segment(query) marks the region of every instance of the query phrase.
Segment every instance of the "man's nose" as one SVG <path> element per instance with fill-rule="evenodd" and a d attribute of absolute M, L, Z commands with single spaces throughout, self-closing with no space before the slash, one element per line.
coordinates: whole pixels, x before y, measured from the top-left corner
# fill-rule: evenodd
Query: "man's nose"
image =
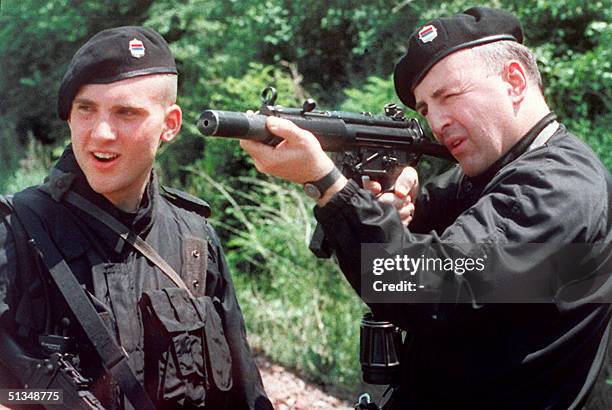
<path fill-rule="evenodd" d="M 103 140 L 112 140 L 116 138 L 116 135 L 110 122 L 108 118 L 104 117 L 99 117 L 96 121 L 93 126 L 92 133 L 92 138 Z"/>
<path fill-rule="evenodd" d="M 435 136 L 439 141 L 443 138 L 445 128 L 450 124 L 450 118 L 447 114 L 440 110 L 435 110 L 429 109 L 427 116 L 427 120 L 431 129 Z"/>

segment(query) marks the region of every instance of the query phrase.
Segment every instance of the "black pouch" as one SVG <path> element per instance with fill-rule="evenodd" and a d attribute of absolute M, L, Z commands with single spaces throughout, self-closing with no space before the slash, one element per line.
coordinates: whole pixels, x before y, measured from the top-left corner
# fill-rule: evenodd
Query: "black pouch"
<path fill-rule="evenodd" d="M 158 407 L 178 405 L 183 406 L 188 404 L 195 407 L 204 407 L 207 394 L 210 390 L 227 391 L 232 387 L 231 372 L 231 359 L 228 345 L 223 332 L 221 320 L 213 305 L 211 298 L 204 295 L 195 299 L 183 288 L 166 288 L 165 289 L 145 292 L 139 304 L 143 317 L 144 328 L 145 386 L 149 395 L 160 402 Z"/>

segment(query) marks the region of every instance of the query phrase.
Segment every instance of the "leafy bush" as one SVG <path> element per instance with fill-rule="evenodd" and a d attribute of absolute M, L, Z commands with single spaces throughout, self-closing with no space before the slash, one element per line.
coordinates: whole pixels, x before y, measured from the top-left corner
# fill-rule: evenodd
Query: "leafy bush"
<path fill-rule="evenodd" d="M 50 149 L 43 146 L 32 139 L 24 153 L 24 157 L 17 162 L 12 173 L 10 168 L 0 173 L 0 194 L 11 194 L 29 186 L 40 184 L 47 175 L 51 164 L 50 159 L 52 154 Z"/>

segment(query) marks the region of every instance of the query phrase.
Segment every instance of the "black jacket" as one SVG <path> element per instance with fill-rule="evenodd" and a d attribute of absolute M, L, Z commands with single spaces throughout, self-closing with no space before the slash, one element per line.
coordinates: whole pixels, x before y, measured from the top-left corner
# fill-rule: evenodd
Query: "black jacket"
<path fill-rule="evenodd" d="M 356 291 L 362 294 L 362 263 L 359 250 L 362 243 L 384 243 L 387 248 L 409 252 L 414 243 L 434 256 L 443 256 L 438 245 L 443 242 L 451 247 L 463 244 L 528 244 L 514 255 L 492 255 L 497 264 L 494 276 L 486 270 L 472 275 L 473 284 L 511 284 L 520 279 L 516 267 L 533 272 L 552 255 L 536 253 L 529 244 L 556 243 L 561 247 L 571 244 L 591 244 L 598 252 L 591 261 L 599 262 L 605 274 L 590 293 L 567 300 L 558 297 L 564 285 L 584 275 L 576 260 L 565 260 L 564 275 L 552 275 L 548 284 L 552 297 L 548 303 L 531 304 L 477 303 L 452 303 L 443 299 L 445 280 L 432 280 L 427 272 L 417 272 L 416 279 L 428 281 L 429 293 L 444 303 L 385 303 L 381 300 L 366 300 L 376 315 L 398 325 L 412 336 L 410 344 L 405 343 L 401 359 L 401 380 L 394 396 L 395 408 L 426 409 L 568 409 L 581 405 L 591 388 L 605 358 L 612 301 L 611 210 L 612 186 L 610 174 L 587 146 L 561 126 L 546 144 L 527 151 L 528 141 L 524 139 L 485 173 L 470 179 L 457 167 L 424 185 L 416 204 L 416 214 L 408 229 L 404 229 L 394 208 L 379 203 L 352 181 L 324 207 L 315 209 L 315 214 L 335 252 L 343 272 Z"/>
<path fill-rule="evenodd" d="M 218 237 L 205 218 L 211 213 L 208 204 L 180 191 L 160 188 L 153 173 L 140 207 L 136 213 L 130 214 L 120 211 L 102 196 L 92 191 L 75 161 L 72 151 L 68 148 L 43 186 L 16 194 L 15 199 L 22 195 L 45 204 L 43 221 L 50 235 L 80 282 L 84 284 L 96 308 L 129 356 L 130 365 L 158 407 L 171 408 L 217 408 L 242 409 L 271 408 L 247 342 L 243 319 Z M 95 353 L 54 285 L 42 286 L 40 271 L 22 271 L 23 262 L 18 260 L 13 228 L 7 224 L 0 224 L 0 311 L 2 326 L 15 334 L 31 350 L 37 350 L 35 340 L 42 333 L 64 333 L 76 337 L 82 373 L 97 380 L 95 394 L 108 407 L 129 407 L 129 402 L 122 400 L 101 368 Z M 179 274 L 196 297 L 207 296 L 220 320 L 231 355 L 231 370 L 222 368 L 230 365 L 207 348 L 204 339 L 219 335 L 201 335 L 198 323 L 189 323 L 181 317 L 193 304 L 175 292 L 175 285 L 143 256 L 100 222 L 61 200 L 62 193 L 68 189 L 74 190 L 121 221 L 148 242 Z M 231 381 L 218 379 L 224 372 L 231 375 Z"/>

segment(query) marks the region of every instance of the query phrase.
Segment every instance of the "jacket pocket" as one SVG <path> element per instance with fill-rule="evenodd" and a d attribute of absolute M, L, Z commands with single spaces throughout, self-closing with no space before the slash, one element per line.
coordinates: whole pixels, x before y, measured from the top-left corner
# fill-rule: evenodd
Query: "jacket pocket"
<path fill-rule="evenodd" d="M 214 384 L 217 389 L 224 392 L 230 390 L 232 386 L 232 378 L 231 374 L 232 362 L 229 347 L 224 332 L 220 316 L 214 306 L 213 301 L 210 297 L 204 296 L 196 298 L 196 302 L 199 307 L 199 311 L 205 312 L 205 339 L 206 355 L 210 360 L 206 361 L 208 371 Z"/>
<path fill-rule="evenodd" d="M 225 346 L 229 359 L 229 350 L 221 327 L 221 320 L 212 306 L 211 298 L 203 296 L 194 300 L 185 289 L 177 288 L 166 288 L 164 289 L 145 292 L 139 304 L 143 315 L 145 364 L 145 386 L 150 396 L 169 404 L 182 406 L 188 404 L 198 407 L 205 405 L 206 392 L 213 385 L 223 391 L 231 386 L 231 358 L 228 368 L 217 369 L 218 354 L 216 350 L 208 348 L 208 342 L 218 340 L 219 346 Z M 229 380 L 213 376 L 215 373 L 226 374 Z"/>

